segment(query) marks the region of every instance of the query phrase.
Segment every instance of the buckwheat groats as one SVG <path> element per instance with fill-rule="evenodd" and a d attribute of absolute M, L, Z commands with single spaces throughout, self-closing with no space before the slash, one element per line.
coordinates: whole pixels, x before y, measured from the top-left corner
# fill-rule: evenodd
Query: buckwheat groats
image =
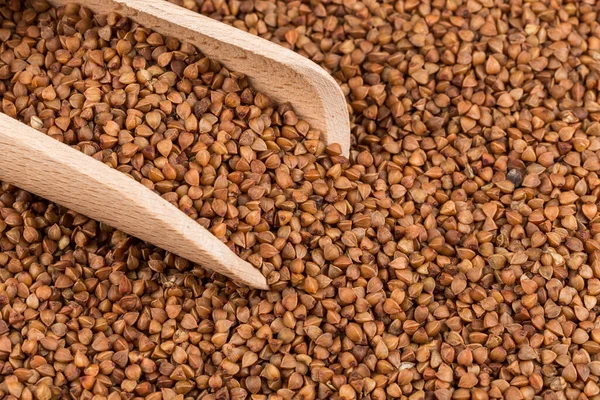
<path fill-rule="evenodd" d="M 489 399 L 595 399 L 600 393 L 600 328 L 596 314 L 600 284 L 598 203 L 600 134 L 598 92 L 600 33 L 595 2 L 441 1 L 354 2 L 184 1 L 183 5 L 291 48 L 321 64 L 340 82 L 352 111 L 353 143 L 349 161 L 319 141 L 320 134 L 295 115 L 292 104 L 274 104 L 266 95 L 253 91 L 246 78 L 208 59 L 192 47 L 115 15 L 97 16 L 73 4 L 56 10 L 42 1 L 0 1 L 0 88 L 2 111 L 127 174 L 169 200 L 216 235 L 268 277 L 271 291 L 248 290 L 186 261 L 4 183 L 0 191 L 0 389 L 6 399 L 230 399 Z"/>

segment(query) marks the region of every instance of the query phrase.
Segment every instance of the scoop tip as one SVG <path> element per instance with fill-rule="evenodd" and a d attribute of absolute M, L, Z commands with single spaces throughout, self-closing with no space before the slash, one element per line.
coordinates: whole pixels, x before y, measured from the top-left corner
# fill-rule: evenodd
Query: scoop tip
<path fill-rule="evenodd" d="M 262 290 L 269 290 L 269 286 L 267 282 L 265 277 L 261 275 L 259 279 L 255 279 L 250 285 L 251 287 Z"/>
<path fill-rule="evenodd" d="M 260 271 L 249 265 L 245 266 L 249 268 L 250 266 L 251 270 L 245 270 L 243 276 L 229 276 L 240 284 L 245 285 L 249 287 L 254 289 L 265 290 L 269 290 L 269 286 L 266 279 Z"/>

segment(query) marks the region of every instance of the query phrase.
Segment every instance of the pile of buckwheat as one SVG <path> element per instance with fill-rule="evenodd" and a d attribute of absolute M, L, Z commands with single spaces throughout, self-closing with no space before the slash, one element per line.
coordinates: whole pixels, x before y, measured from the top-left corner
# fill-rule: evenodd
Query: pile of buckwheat
<path fill-rule="evenodd" d="M 353 143 L 348 161 L 337 145 L 325 146 L 316 131 L 294 113 L 292 104 L 278 104 L 252 89 L 245 77 L 207 58 L 191 45 L 155 33 L 115 14 L 96 15 L 74 4 L 55 9 L 42 0 L 0 0 L 0 110 L 128 175 L 165 198 L 209 230 L 268 277 L 270 291 L 250 290 L 178 257 L 4 183 L 0 188 L 0 393 L 2 399 L 168 400 L 301 399 L 575 399 L 600 398 L 600 320 L 597 316 L 600 287 L 600 221 L 598 211 L 600 155 L 600 6 L 593 1 L 448 0 L 379 2 L 373 1 L 177 0 L 186 7 L 284 45 L 320 64 L 339 82 L 350 106 Z"/>

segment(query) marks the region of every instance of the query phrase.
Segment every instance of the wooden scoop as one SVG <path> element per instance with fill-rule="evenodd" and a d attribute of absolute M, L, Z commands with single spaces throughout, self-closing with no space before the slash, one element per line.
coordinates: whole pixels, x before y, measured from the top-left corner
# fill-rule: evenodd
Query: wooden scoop
<path fill-rule="evenodd" d="M 279 103 L 290 102 L 297 114 L 309 123 L 312 128 L 321 130 L 325 136 L 326 144 L 340 143 L 343 155 L 349 156 L 350 142 L 350 130 L 348 110 L 344 95 L 338 84 L 327 72 L 311 61 L 296 53 L 271 42 L 163 0 L 48 0 L 54 6 L 60 6 L 70 3 L 77 3 L 100 15 L 115 12 L 159 33 L 194 45 L 207 56 L 220 62 L 230 70 L 243 73 L 249 77 L 253 87 L 267 95 Z"/>
<path fill-rule="evenodd" d="M 0 114 L 0 179 L 120 230 L 222 274 L 238 282 L 260 289 L 269 289 L 265 277 L 252 265 L 236 256 L 230 249 L 199 224 L 168 202 L 141 184 L 124 174 L 4 114 Z"/>

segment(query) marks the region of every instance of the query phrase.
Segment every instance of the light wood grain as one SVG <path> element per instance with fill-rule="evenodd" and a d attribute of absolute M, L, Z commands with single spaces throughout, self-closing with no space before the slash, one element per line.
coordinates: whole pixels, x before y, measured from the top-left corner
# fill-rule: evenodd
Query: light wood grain
<path fill-rule="evenodd" d="M 229 69 L 246 74 L 255 88 L 279 102 L 290 102 L 296 112 L 314 128 L 323 131 L 326 143 L 340 143 L 344 155 L 348 156 L 350 145 L 350 129 L 347 105 L 341 88 L 329 74 L 313 62 L 289 50 L 261 38 L 162 0 L 49 0 L 54 6 L 73 2 L 81 4 L 99 14 L 106 14 L 114 11 L 164 35 L 171 36 L 194 45 L 206 55 L 221 62 Z"/>
<path fill-rule="evenodd" d="M 236 256 L 232 251 L 209 232 L 171 204 L 136 181 L 122 173 L 5 115 L 0 113 L 0 179 L 120 230 L 229 277 L 234 280 L 256 288 L 269 289 L 264 276 L 250 264 Z"/>

